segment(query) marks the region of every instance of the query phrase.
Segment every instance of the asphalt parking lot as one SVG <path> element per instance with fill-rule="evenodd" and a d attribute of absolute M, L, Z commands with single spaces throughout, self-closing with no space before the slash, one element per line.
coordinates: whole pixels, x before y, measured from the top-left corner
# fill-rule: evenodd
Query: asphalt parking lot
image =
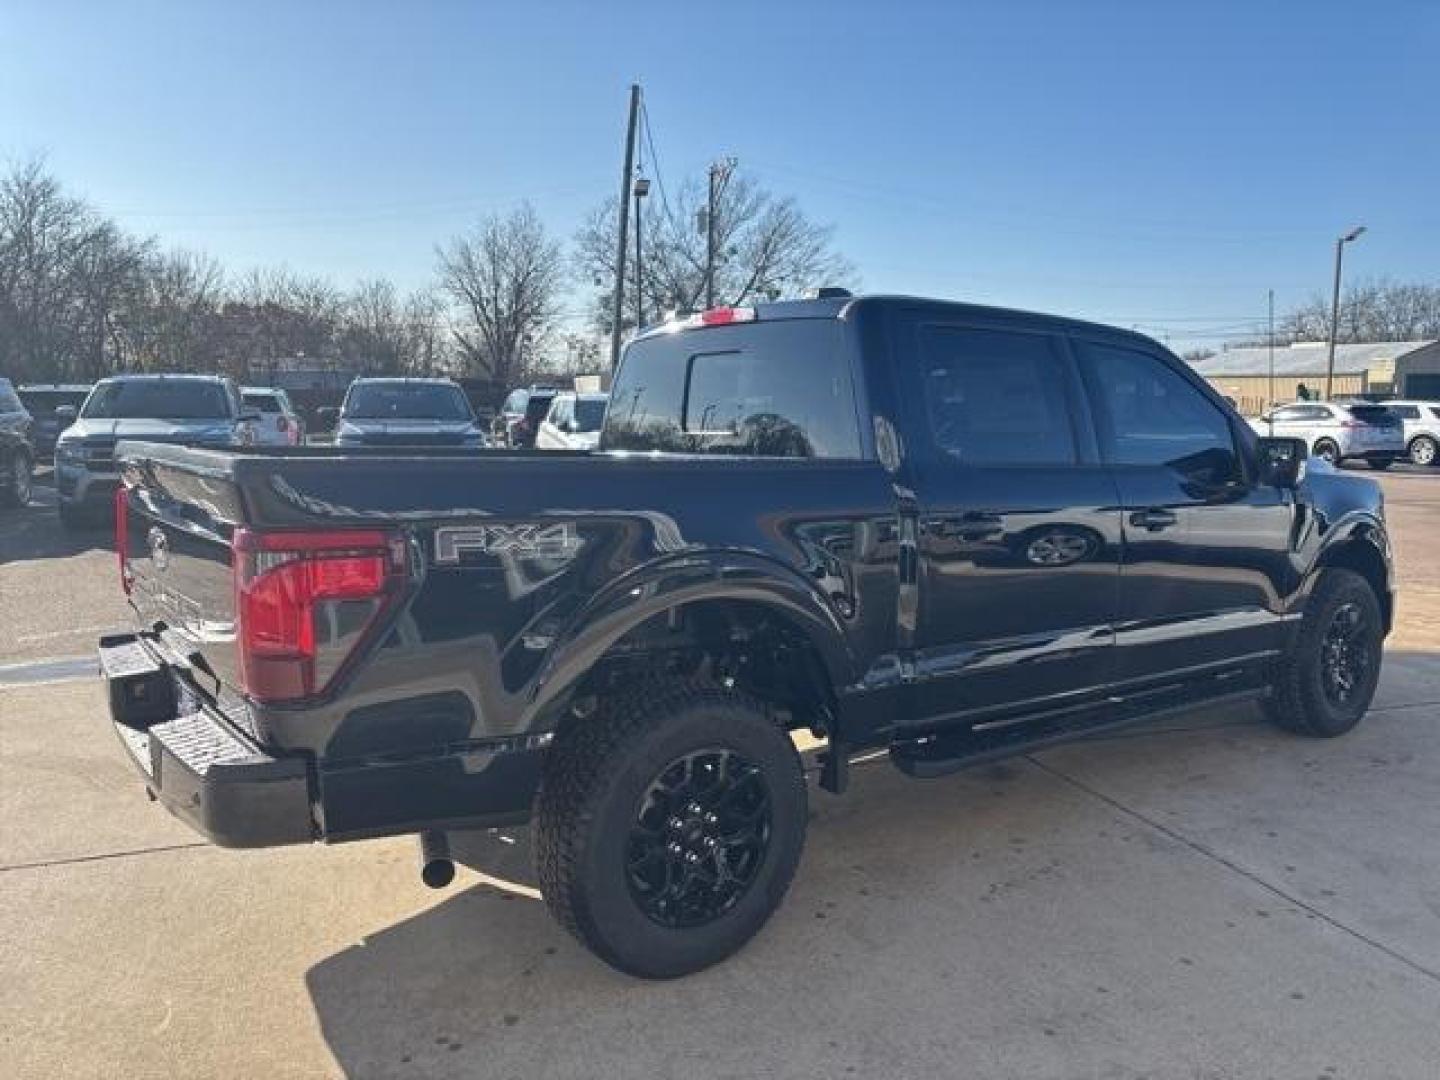
<path fill-rule="evenodd" d="M 377 1077 L 928 1076 L 1096 1078 L 1434 1078 L 1440 1058 L 1440 732 L 1440 474 L 1402 469 L 1383 475 L 1403 591 L 1377 704 L 1363 726 L 1344 740 L 1310 742 L 1271 730 L 1253 709 L 1214 711 L 921 784 L 880 763 L 859 769 L 843 800 L 814 792 L 807 854 L 786 905 L 735 960 L 678 983 L 642 984 L 604 968 L 548 918 L 534 888 L 526 831 L 466 838 L 472 869 L 439 894 L 420 885 L 411 840 L 258 852 L 213 850 L 147 800 L 107 725 L 97 681 L 60 661 L 87 654 L 98 632 L 125 621 L 106 533 L 63 535 L 46 488 L 33 507 L 0 519 L 0 1077 Z"/>

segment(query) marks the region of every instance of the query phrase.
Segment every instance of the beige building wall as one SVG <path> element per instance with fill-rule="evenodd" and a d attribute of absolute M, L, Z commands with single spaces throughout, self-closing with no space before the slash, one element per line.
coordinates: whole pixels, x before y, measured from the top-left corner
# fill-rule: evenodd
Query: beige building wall
<path fill-rule="evenodd" d="M 1302 383 L 1309 389 L 1313 398 L 1323 392 L 1326 374 L 1321 371 L 1316 373 L 1276 375 L 1274 381 L 1274 401 L 1270 397 L 1270 380 L 1268 374 L 1250 375 L 1227 375 L 1207 376 L 1207 381 L 1221 394 L 1234 400 L 1240 412 L 1247 416 L 1258 416 L 1272 405 L 1296 401 L 1298 385 Z M 1337 397 L 1361 394 L 1369 391 L 1370 383 L 1367 374 L 1335 374 L 1333 394 Z"/>

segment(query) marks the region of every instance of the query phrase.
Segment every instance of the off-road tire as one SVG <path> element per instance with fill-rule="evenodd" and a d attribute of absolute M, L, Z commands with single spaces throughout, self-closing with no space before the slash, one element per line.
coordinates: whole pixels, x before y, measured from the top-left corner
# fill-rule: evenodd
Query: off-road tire
<path fill-rule="evenodd" d="M 799 861 L 806 829 L 807 795 L 803 769 L 794 744 L 764 703 L 739 691 L 705 682 L 672 678 L 648 682 L 603 702 L 592 716 L 574 719 L 547 754 L 535 815 L 535 853 L 540 889 L 553 916 L 602 960 L 624 972 L 644 978 L 671 978 L 700 970 L 735 953 L 762 927 L 784 896 Z M 770 800 L 768 841 L 748 886 L 728 909 L 702 925 L 680 928 L 662 925 L 644 911 L 632 891 L 624 866 L 633 827 L 644 794 L 667 767 L 682 756 L 715 747 L 733 751 L 758 767 Z"/>
<path fill-rule="evenodd" d="M 1379 600 L 1369 582 L 1356 572 L 1340 568 L 1325 569 L 1307 603 L 1295 643 L 1281 662 L 1271 697 L 1264 703 L 1269 719 L 1285 730 L 1310 737 L 1335 737 L 1346 733 L 1356 726 L 1370 706 L 1378 681 L 1382 657 L 1383 625 Z M 1366 626 L 1364 646 L 1368 650 L 1369 664 L 1362 683 L 1356 687 L 1353 697 L 1342 706 L 1331 700 L 1324 691 L 1322 657 L 1327 631 L 1343 606 L 1357 605 Z"/>

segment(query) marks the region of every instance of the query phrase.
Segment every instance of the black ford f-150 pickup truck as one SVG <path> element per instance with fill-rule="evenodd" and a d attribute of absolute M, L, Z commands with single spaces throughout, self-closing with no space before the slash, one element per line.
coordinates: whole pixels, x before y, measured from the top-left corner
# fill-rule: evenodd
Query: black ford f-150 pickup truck
<path fill-rule="evenodd" d="M 122 578 L 141 628 L 100 642 L 114 725 L 153 794 L 218 845 L 249 847 L 420 833 L 429 881 L 447 880 L 446 831 L 533 821 L 538 877 L 551 912 L 609 964 L 646 977 L 677 976 L 722 959 L 752 937 L 782 898 L 800 858 L 808 789 L 792 732 L 823 737 L 818 786 L 842 792 L 852 755 L 882 747 L 902 772 L 924 778 L 1182 708 L 1259 697 L 1278 724 L 1303 735 L 1337 736 L 1358 723 L 1373 696 L 1393 608 L 1390 554 L 1378 485 L 1310 461 L 1292 440 L 1259 438 L 1203 381 L 1157 343 L 1133 333 L 1059 318 L 919 299 L 828 297 L 708 312 L 644 333 L 629 345 L 617 374 L 599 452 L 235 449 L 122 444 L 116 523 Z"/>

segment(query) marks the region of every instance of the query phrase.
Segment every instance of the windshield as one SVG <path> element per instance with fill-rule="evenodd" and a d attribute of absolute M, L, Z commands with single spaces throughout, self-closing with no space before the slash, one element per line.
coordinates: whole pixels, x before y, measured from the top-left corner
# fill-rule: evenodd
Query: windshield
<path fill-rule="evenodd" d="M 81 416 L 92 419 L 156 419 L 179 420 L 204 419 L 227 420 L 232 418 L 230 397 L 221 383 L 206 381 L 176 380 L 134 380 L 101 383 L 90 393 Z"/>
<path fill-rule="evenodd" d="M 367 383 L 354 386 L 347 398 L 343 412 L 346 419 L 424 419 L 450 421 L 467 421 L 473 418 L 468 403 L 458 387 L 440 384 Z"/>
<path fill-rule="evenodd" d="M 607 399 L 603 398 L 578 398 L 575 405 L 576 432 L 592 432 L 600 430 L 603 424 Z"/>
<path fill-rule="evenodd" d="M 53 413 L 56 408 L 68 405 L 78 408 L 85 400 L 88 391 L 30 390 L 21 390 L 18 395 L 31 413 L 36 415 Z"/>

